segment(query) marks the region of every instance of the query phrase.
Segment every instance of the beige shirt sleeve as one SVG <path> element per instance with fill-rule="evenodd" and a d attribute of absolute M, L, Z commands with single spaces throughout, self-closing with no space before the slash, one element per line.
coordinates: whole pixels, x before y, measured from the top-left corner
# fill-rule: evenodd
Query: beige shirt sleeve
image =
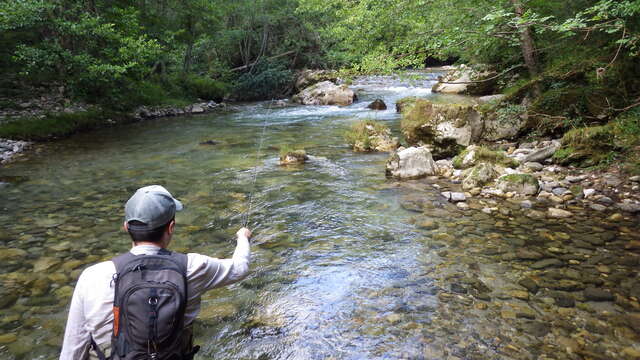
<path fill-rule="evenodd" d="M 187 275 L 189 287 L 192 292 L 191 296 L 199 296 L 204 292 L 211 289 L 231 284 L 239 281 L 246 277 L 249 271 L 250 255 L 250 248 L 248 239 L 244 238 L 238 238 L 236 247 L 231 259 L 219 259 L 200 254 L 188 253 L 189 265 L 187 271 Z"/>

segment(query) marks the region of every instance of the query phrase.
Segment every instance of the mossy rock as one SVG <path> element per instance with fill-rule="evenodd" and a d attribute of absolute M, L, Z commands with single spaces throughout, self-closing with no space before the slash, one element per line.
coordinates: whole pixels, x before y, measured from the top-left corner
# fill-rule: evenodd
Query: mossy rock
<path fill-rule="evenodd" d="M 397 139 L 391 137 L 391 131 L 387 126 L 372 120 L 364 120 L 356 123 L 345 133 L 344 137 L 348 144 L 352 147 L 354 151 L 363 152 L 379 151 L 384 152 L 388 152 L 396 150 L 398 148 L 399 144 Z"/>
<path fill-rule="evenodd" d="M 401 123 L 401 130 L 405 138 L 410 145 L 420 145 L 424 144 L 430 147 L 435 158 L 442 158 L 448 155 L 457 153 L 460 146 L 466 146 L 478 140 L 482 132 L 482 123 L 480 114 L 476 111 L 472 105 L 454 104 L 438 104 L 422 99 L 417 99 L 411 107 L 403 111 Z"/>
<path fill-rule="evenodd" d="M 470 169 L 466 171 L 465 177 L 462 183 L 463 190 L 470 190 L 474 188 L 481 187 L 491 182 L 498 176 L 499 176 L 499 172 L 495 169 L 495 165 L 490 163 L 482 162 Z"/>
<path fill-rule="evenodd" d="M 396 102 L 396 112 L 401 113 L 405 111 L 409 111 L 415 104 L 418 99 L 417 97 L 408 97 L 400 99 Z"/>
<path fill-rule="evenodd" d="M 287 147 L 283 147 L 280 152 L 280 165 L 288 165 L 303 164 L 309 159 L 307 154 L 305 150 L 301 149 L 294 150 Z"/>
<path fill-rule="evenodd" d="M 504 192 L 514 192 L 523 195 L 533 195 L 537 194 L 540 188 L 540 185 L 537 179 L 533 176 L 529 174 L 509 174 L 498 178 L 497 183 L 497 187 Z"/>
<path fill-rule="evenodd" d="M 464 169 L 472 167 L 481 162 L 488 162 L 488 163 L 501 165 L 505 167 L 516 168 L 520 163 L 516 160 L 507 156 L 503 151 L 495 151 L 483 146 L 478 146 L 472 145 L 453 158 L 453 166 L 457 169 Z"/>

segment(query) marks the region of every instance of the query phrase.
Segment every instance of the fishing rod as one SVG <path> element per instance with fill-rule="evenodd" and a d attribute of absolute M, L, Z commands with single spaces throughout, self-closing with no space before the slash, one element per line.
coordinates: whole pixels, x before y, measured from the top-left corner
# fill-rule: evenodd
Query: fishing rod
<path fill-rule="evenodd" d="M 243 216 L 242 226 L 247 228 L 250 219 L 252 208 L 254 194 L 256 187 L 257 176 L 258 176 L 260 166 L 258 165 L 261 154 L 261 151 L 264 143 L 264 139 L 266 134 L 266 130 L 268 125 L 268 117 L 272 109 L 274 99 L 272 98 L 267 108 L 267 112 L 264 118 L 262 129 L 260 137 L 256 154 L 255 167 L 254 166 L 253 178 L 249 195 L 248 207 Z"/>

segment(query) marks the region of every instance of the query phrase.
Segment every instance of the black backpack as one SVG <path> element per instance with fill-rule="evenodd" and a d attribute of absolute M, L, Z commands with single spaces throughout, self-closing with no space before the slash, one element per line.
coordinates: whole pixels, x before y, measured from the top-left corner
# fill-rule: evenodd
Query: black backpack
<path fill-rule="evenodd" d="M 114 318 L 110 360 L 140 360 L 144 359 L 163 360 L 175 360 L 192 359 L 199 347 L 191 348 L 190 338 L 185 341 L 184 336 L 191 336 L 184 330 L 184 317 L 187 300 L 187 255 L 162 249 L 155 255 L 137 255 L 127 252 L 112 259 L 116 268 L 112 283 L 115 291 L 113 309 Z M 92 345 L 100 360 L 107 359 L 92 338 Z"/>

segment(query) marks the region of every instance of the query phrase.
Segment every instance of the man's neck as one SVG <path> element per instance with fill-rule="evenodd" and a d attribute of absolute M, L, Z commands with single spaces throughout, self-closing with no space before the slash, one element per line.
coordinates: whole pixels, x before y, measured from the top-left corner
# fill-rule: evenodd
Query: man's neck
<path fill-rule="evenodd" d="M 133 247 L 140 246 L 153 246 L 162 248 L 166 248 L 167 246 L 160 242 L 159 243 L 151 242 L 147 242 L 143 241 L 141 242 L 135 242 L 133 243 Z"/>

